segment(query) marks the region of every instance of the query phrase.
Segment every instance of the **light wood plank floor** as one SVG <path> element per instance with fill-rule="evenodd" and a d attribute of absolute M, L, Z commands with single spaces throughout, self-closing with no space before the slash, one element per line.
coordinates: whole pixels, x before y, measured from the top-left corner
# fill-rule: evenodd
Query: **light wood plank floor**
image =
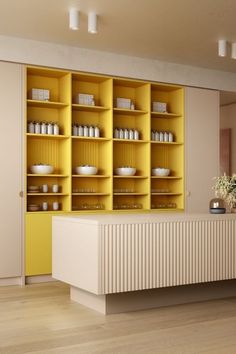
<path fill-rule="evenodd" d="M 133 354 L 146 353 L 162 354 L 236 354 L 236 298 L 210 301 L 202 303 L 189 304 L 123 314 L 104 316 L 70 301 L 68 287 L 60 282 L 32 285 L 23 288 L 17 287 L 8 287 L 0 288 L 0 354 L 9 354 L 33 353 L 42 354 Z"/>

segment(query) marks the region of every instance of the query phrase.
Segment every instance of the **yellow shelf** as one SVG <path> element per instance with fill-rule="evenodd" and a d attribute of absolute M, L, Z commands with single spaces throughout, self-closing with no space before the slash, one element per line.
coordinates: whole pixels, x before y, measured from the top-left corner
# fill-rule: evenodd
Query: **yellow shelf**
<path fill-rule="evenodd" d="M 67 196 L 70 194 L 66 193 L 27 193 L 27 196 Z"/>
<path fill-rule="evenodd" d="M 127 109 L 117 108 L 113 108 L 113 110 L 114 114 L 127 115 L 140 115 L 148 113 L 147 111 L 141 110 L 135 110 Z"/>
<path fill-rule="evenodd" d="M 148 195 L 148 193 L 143 193 L 139 192 L 141 193 L 135 192 L 130 192 L 132 193 L 126 192 L 122 192 L 124 193 L 113 193 L 114 196 L 130 196 L 128 195 L 133 196 L 140 196 L 138 195 L 143 196 Z"/>
<path fill-rule="evenodd" d="M 86 141 L 93 141 L 97 142 L 108 141 L 112 140 L 110 138 L 98 137 L 99 138 L 94 137 L 90 137 L 78 136 L 72 136 L 72 139 Z"/>
<path fill-rule="evenodd" d="M 126 139 L 121 139 L 113 138 L 114 143 L 115 142 L 122 143 L 136 143 L 134 144 L 139 143 L 146 143 L 149 141 L 147 140 L 142 140 Z"/>
<path fill-rule="evenodd" d="M 109 193 L 105 193 L 95 192 L 93 193 L 72 193 L 73 196 L 107 196 L 111 194 Z"/>
<path fill-rule="evenodd" d="M 152 179 L 168 179 L 172 180 L 177 179 L 182 179 L 182 177 L 178 176 L 151 176 Z"/>
<path fill-rule="evenodd" d="M 151 117 L 154 118 L 175 118 L 183 116 L 181 115 L 183 114 L 171 113 L 170 113 L 152 112 L 154 111 L 151 112 Z"/>
<path fill-rule="evenodd" d="M 68 177 L 68 175 L 60 174 L 27 174 L 27 177 L 51 177 L 64 178 Z"/>
<path fill-rule="evenodd" d="M 147 176 L 122 176 L 114 175 L 113 178 L 126 179 L 126 178 L 131 179 L 145 179 L 149 177 Z"/>
<path fill-rule="evenodd" d="M 108 175 L 81 175 L 73 174 L 72 177 L 75 178 L 110 178 L 110 176 Z"/>
<path fill-rule="evenodd" d="M 183 145 L 183 143 L 181 142 L 166 142 L 162 141 L 164 142 L 156 141 L 151 141 L 151 144 L 167 145 Z"/>
<path fill-rule="evenodd" d="M 29 138 L 34 138 L 51 139 L 56 139 L 60 140 L 61 139 L 67 139 L 70 137 L 67 135 L 59 135 L 43 134 L 28 133 L 25 135 Z"/>
<path fill-rule="evenodd" d="M 164 196 L 175 196 L 182 195 L 182 193 L 158 193 L 152 192 L 151 195 Z"/>
<path fill-rule="evenodd" d="M 72 109 L 75 110 L 81 111 L 96 112 L 102 112 L 108 110 L 109 110 L 109 108 L 101 106 L 86 105 L 76 104 L 72 104 Z"/>
<path fill-rule="evenodd" d="M 60 102 L 47 101 L 43 101 L 27 99 L 27 105 L 32 107 L 47 108 L 63 108 L 68 106 L 68 104 Z"/>

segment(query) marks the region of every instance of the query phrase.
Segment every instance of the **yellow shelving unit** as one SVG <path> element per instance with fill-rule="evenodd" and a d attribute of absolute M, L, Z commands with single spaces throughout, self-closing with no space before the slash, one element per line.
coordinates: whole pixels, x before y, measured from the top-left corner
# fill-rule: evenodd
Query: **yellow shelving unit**
<path fill-rule="evenodd" d="M 26 275 L 51 274 L 51 216 L 63 213 L 131 212 L 166 210 L 182 210 L 184 206 L 184 135 L 183 87 L 160 84 L 128 79 L 110 77 L 99 75 L 35 67 L 26 67 L 26 127 L 28 121 L 51 123 L 56 122 L 59 127 L 59 135 L 30 133 L 25 129 L 26 152 L 25 181 L 26 241 Z M 73 136 L 73 126 L 99 127 L 99 136 Z M 136 140 L 114 138 L 114 128 L 138 131 L 140 137 Z M 173 132 L 174 142 L 151 141 L 151 130 Z M 50 101 L 32 100 L 28 93 L 33 88 L 50 90 Z M 29 167 L 39 163 L 54 165 L 54 172 L 50 174 L 33 174 Z M 81 165 L 94 165 L 99 169 L 96 175 L 79 175 L 75 173 L 75 167 Z M 114 170 L 122 166 L 134 166 L 138 172 L 133 176 L 116 176 Z M 151 167 L 170 167 L 171 173 L 168 177 L 151 176 Z M 167 112 L 152 112 L 153 101 L 167 102 Z M 41 204 L 46 201 L 50 208 L 46 211 L 41 210 L 33 212 L 28 210 L 28 204 Z M 131 109 L 117 107 L 117 98 L 130 99 L 134 105 Z M 80 94 L 92 95 L 94 99 L 93 104 L 81 104 L 78 98 Z M 41 189 L 34 193 L 26 188 L 32 186 L 41 186 L 46 183 L 49 188 L 47 193 L 43 193 Z M 59 184 L 59 193 L 52 193 L 52 184 Z M 56 211 L 52 210 L 52 205 L 55 201 L 59 203 L 60 209 Z"/>

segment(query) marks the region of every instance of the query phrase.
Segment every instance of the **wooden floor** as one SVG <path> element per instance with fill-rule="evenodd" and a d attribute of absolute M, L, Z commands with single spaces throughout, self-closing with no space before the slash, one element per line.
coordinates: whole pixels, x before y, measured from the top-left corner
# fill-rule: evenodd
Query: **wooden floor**
<path fill-rule="evenodd" d="M 91 354 L 95 353 L 108 354 L 134 354 L 138 353 L 169 354 L 236 354 L 236 298 L 210 301 L 202 303 L 189 304 L 123 314 L 104 316 L 70 301 L 69 294 L 69 289 L 66 285 L 59 283 L 28 285 L 24 288 L 16 287 L 8 287 L 0 288 L 0 354 L 9 354 L 33 353 L 42 354 Z"/>

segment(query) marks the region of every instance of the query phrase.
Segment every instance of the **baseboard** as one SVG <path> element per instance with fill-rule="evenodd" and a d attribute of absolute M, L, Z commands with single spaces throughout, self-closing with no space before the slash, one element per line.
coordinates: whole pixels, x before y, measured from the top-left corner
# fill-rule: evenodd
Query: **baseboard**
<path fill-rule="evenodd" d="M 47 274 L 49 275 L 43 275 L 27 276 L 25 278 L 25 284 L 34 284 L 48 282 L 56 282 L 57 280 L 53 278 L 51 274 Z"/>
<path fill-rule="evenodd" d="M 9 286 L 16 285 L 23 286 L 24 284 L 24 277 L 12 277 L 8 278 L 1 278 L 0 281 L 0 287 L 3 286 Z"/>

